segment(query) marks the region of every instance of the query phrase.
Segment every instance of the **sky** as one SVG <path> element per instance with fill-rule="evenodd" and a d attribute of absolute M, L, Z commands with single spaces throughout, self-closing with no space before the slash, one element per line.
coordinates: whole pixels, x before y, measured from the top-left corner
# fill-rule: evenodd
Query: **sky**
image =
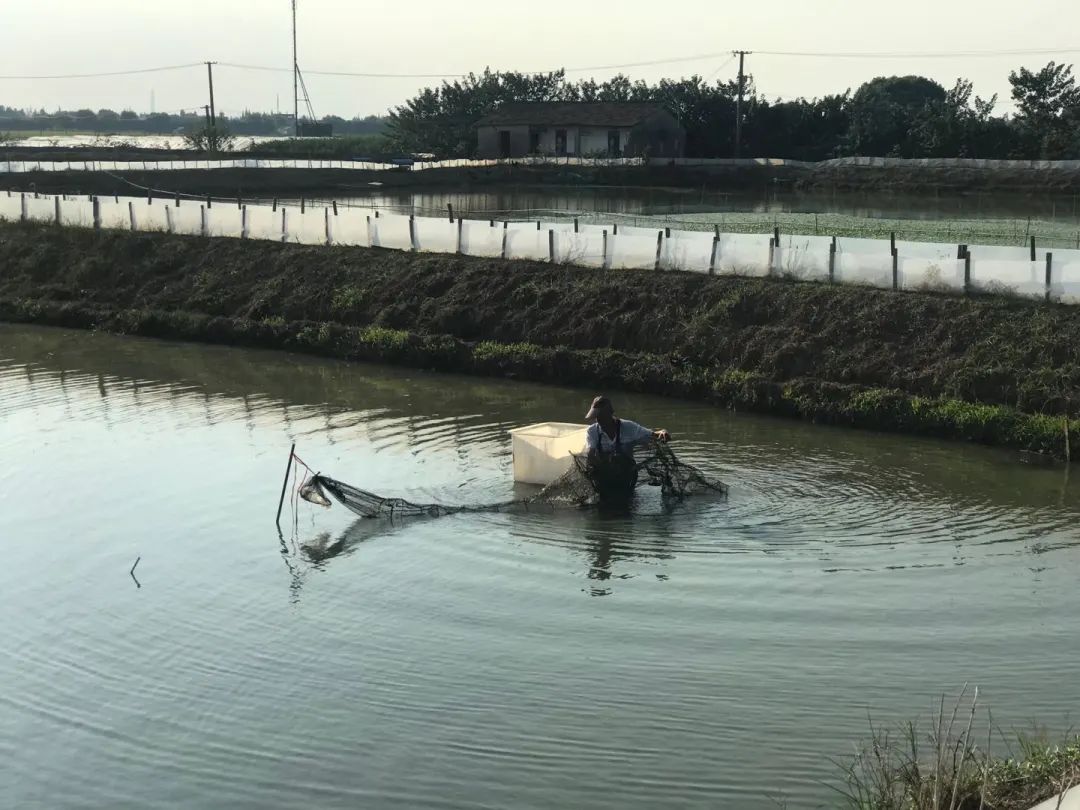
<path fill-rule="evenodd" d="M 1029 0 L 1019 5 L 968 0 L 770 0 L 761 3 L 724 0 L 583 0 L 562 5 L 512 0 L 299 0 L 299 59 L 317 116 L 382 114 L 440 78 L 316 76 L 316 71 L 395 74 L 458 74 L 485 69 L 536 71 L 685 59 L 677 62 L 623 68 L 623 74 L 650 81 L 696 74 L 714 79 L 736 76 L 735 48 L 753 51 L 745 65 L 767 98 L 813 97 L 853 89 L 874 76 L 919 73 L 950 87 L 960 76 L 973 80 L 978 96 L 1000 95 L 999 111 L 1010 110 L 1008 72 L 1022 66 L 1039 68 L 1051 60 L 1080 63 L 1080 3 L 1075 0 Z M 0 0 L 0 104 L 23 108 L 106 109 L 169 112 L 202 107 L 208 97 L 206 66 L 127 76 L 61 79 L 19 78 L 121 71 L 206 62 L 275 67 L 280 71 L 245 70 L 219 63 L 214 70 L 217 109 L 231 115 L 247 109 L 292 111 L 291 0 Z M 570 78 L 610 78 L 618 69 L 572 71 Z M 774 55 L 767 52 L 825 54 L 829 56 Z M 1062 53 L 1016 54 L 1036 50 Z"/>

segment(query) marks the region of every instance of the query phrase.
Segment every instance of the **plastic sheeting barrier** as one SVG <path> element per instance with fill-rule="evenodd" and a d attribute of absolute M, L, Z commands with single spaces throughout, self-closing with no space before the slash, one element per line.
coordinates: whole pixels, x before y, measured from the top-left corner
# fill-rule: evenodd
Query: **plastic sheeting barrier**
<path fill-rule="evenodd" d="M 42 197 L 36 198 L 28 196 L 26 199 L 26 218 L 28 221 L 47 222 L 56 222 L 56 215 L 54 198 L 50 197 Z"/>
<path fill-rule="evenodd" d="M 604 259 L 603 233 L 583 231 L 575 232 L 571 229 L 554 232 L 554 259 L 556 263 L 598 268 L 603 266 Z"/>
<path fill-rule="evenodd" d="M 0 219 L 8 221 L 20 221 L 22 214 L 22 199 L 21 195 L 14 195 L 0 194 Z"/>
<path fill-rule="evenodd" d="M 713 251 L 714 235 L 708 232 L 684 232 L 672 231 L 672 236 L 663 240 L 661 256 L 661 269 L 705 273 L 709 272 Z"/>
<path fill-rule="evenodd" d="M 487 222 L 464 220 L 462 224 L 462 233 L 461 240 L 463 253 L 473 256 L 493 258 L 501 257 L 503 244 L 504 232 L 509 240 L 509 229 L 503 227 L 501 223 L 497 223 L 494 227 Z"/>
<path fill-rule="evenodd" d="M 838 253 L 835 260 L 834 273 L 834 280 L 841 283 L 888 288 L 893 287 L 893 261 L 891 253 L 887 252 L 884 256 L 865 253 Z"/>
<path fill-rule="evenodd" d="M 458 224 L 447 219 L 418 218 L 415 221 L 415 231 L 417 246 L 420 251 L 440 253 L 455 253 L 457 249 Z"/>
<path fill-rule="evenodd" d="M 303 214 L 298 207 L 289 207 L 287 211 L 287 241 L 295 243 L 314 245 L 327 244 L 326 217 L 325 209 L 307 207 Z"/>
<path fill-rule="evenodd" d="M 410 224 L 409 217 L 399 216 L 380 216 L 371 220 L 372 232 L 372 246 L 402 250 L 412 250 L 413 246 L 410 231 Z"/>
<path fill-rule="evenodd" d="M 772 236 L 767 234 L 721 234 L 716 263 L 716 273 L 752 276 L 769 276 L 769 246 Z"/>
<path fill-rule="evenodd" d="M 1053 268 L 1054 282 L 1058 300 L 1064 304 L 1075 305 L 1080 304 L 1080 260 L 1065 262 L 1059 267 L 1055 264 Z"/>
<path fill-rule="evenodd" d="M 273 241 L 282 241 L 282 212 L 265 206 L 247 206 L 247 230 L 248 238 Z"/>
<path fill-rule="evenodd" d="M 1045 264 L 1038 262 L 1010 260 L 979 259 L 973 250 L 971 262 L 971 284 L 974 289 L 984 292 L 1024 297 L 1044 297 L 1046 292 L 1045 281 Z"/>
<path fill-rule="evenodd" d="M 369 242 L 368 227 L 368 218 L 373 217 L 374 213 L 371 209 L 350 208 L 340 207 L 336 216 L 331 213 L 331 234 L 333 243 L 338 245 L 355 246 L 368 246 Z"/>
<path fill-rule="evenodd" d="M 946 259 L 915 257 L 911 258 L 901 256 L 898 261 L 899 284 L 901 289 L 928 291 L 964 291 L 964 262 L 954 258 Z"/>
<path fill-rule="evenodd" d="M 770 275 L 827 281 L 832 237 L 781 234 L 780 245 L 770 249 L 771 234 L 721 234 L 714 245 L 714 232 L 649 229 L 594 222 L 539 222 L 494 223 L 472 220 L 450 222 L 449 218 L 415 218 L 411 230 L 409 216 L 377 216 L 369 209 L 340 206 L 337 215 L 330 208 L 274 208 L 249 204 L 246 208 L 246 237 L 275 241 L 286 241 L 324 245 L 328 240 L 341 245 L 373 245 L 393 249 L 452 253 L 460 247 L 462 253 L 487 257 L 506 255 L 511 258 L 595 268 L 605 267 L 605 231 L 607 267 L 614 269 L 651 269 L 657 266 L 658 235 L 660 269 L 706 273 L 714 257 L 716 274 Z M 970 246 L 970 288 L 980 291 L 1040 299 L 1046 297 L 1046 254 L 1052 253 L 1050 300 L 1080 305 L 1080 251 L 1068 248 L 1048 251 L 1036 245 L 1036 262 L 1030 260 L 1030 247 Z M 238 237 L 243 233 L 244 212 L 235 204 L 219 203 L 216 207 L 185 199 L 179 207 L 162 198 L 148 203 L 145 197 L 101 197 L 98 202 L 101 228 L 131 230 L 152 231 L 171 231 L 180 234 Z M 898 241 L 896 283 L 904 290 L 964 290 L 965 261 L 956 258 L 955 245 Z M 889 240 L 837 239 L 833 281 L 891 289 L 895 275 Z M 37 222 L 56 223 L 57 197 L 0 193 L 0 219 L 16 221 L 23 217 Z M 93 202 L 85 197 L 59 198 L 61 225 L 93 227 Z"/>
<path fill-rule="evenodd" d="M 515 229 L 511 227 L 507 234 L 507 258 L 540 261 L 548 261 L 550 257 L 549 248 L 549 231 L 538 231 L 531 229 Z"/>
<path fill-rule="evenodd" d="M 240 238 L 242 230 L 242 210 L 233 205 L 223 205 L 219 207 L 213 207 L 206 209 L 206 216 L 207 236 L 214 236 Z"/>
<path fill-rule="evenodd" d="M 203 226 L 203 214 L 204 206 L 193 203 L 186 203 L 172 209 L 172 216 L 174 232 L 179 234 L 194 235 L 201 235 Z"/>
<path fill-rule="evenodd" d="M 781 234 L 780 247 L 774 253 L 773 273 L 783 276 L 803 280 L 829 280 L 829 262 L 832 237 L 785 235 Z"/>
<path fill-rule="evenodd" d="M 609 246 L 609 267 L 613 269 L 654 269 L 656 262 L 657 236 L 643 236 L 625 232 L 620 227 L 618 235 L 610 237 Z"/>

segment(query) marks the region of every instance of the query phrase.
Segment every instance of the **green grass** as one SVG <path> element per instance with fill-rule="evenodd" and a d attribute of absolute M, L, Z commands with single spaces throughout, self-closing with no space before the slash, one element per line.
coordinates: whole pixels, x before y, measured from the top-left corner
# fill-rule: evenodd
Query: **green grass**
<path fill-rule="evenodd" d="M 1011 740 L 994 726 L 990 711 L 983 712 L 978 700 L 978 689 L 967 704 L 964 690 L 953 706 L 947 707 L 943 698 L 928 729 L 915 720 L 893 729 L 870 725 L 870 737 L 850 762 L 840 764 L 841 774 L 835 787 L 843 808 L 854 810 L 1025 810 L 1080 783 L 1080 737 L 1071 734 L 1056 744 L 1042 736 L 1016 735 Z M 995 745 L 1006 748 L 1002 756 L 995 753 Z"/>
<path fill-rule="evenodd" d="M 256 142 L 244 150 L 268 156 L 283 158 L 334 159 L 347 159 L 362 158 L 377 160 L 394 154 L 386 137 L 381 134 L 346 136 L 323 138 L 286 139 Z"/>

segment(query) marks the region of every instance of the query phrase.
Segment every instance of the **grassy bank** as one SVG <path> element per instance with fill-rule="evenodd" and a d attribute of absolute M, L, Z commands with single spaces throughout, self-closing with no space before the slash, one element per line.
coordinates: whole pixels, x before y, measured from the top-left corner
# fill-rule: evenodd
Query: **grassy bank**
<path fill-rule="evenodd" d="M 977 693 L 969 700 L 963 695 L 949 706 L 943 698 L 931 723 L 921 726 L 915 720 L 896 728 L 872 727 L 870 737 L 851 762 L 844 763 L 837 791 L 843 807 L 853 810 L 1028 810 L 1043 801 L 1057 796 L 1080 784 L 1080 736 L 1071 733 L 1059 742 L 1052 743 L 1043 735 L 1008 733 L 994 726 L 991 712 L 980 706 Z"/>
<path fill-rule="evenodd" d="M 1080 309 L 995 299 L 972 299 L 780 281 L 637 271 L 594 271 L 529 263 L 351 248 L 304 247 L 262 242 L 62 229 L 35 225 L 4 225 L 0 227 L 0 319 L 275 348 L 452 371 L 659 393 L 706 400 L 721 406 L 829 423 L 938 436 L 1061 455 L 1065 453 L 1065 415 L 1080 398 Z M 1070 442 L 1080 447 L 1080 432 L 1073 422 Z"/>

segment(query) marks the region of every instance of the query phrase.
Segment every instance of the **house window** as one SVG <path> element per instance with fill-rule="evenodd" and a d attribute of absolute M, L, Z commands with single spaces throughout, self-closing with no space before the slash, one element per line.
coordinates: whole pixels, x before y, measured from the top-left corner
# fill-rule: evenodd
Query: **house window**
<path fill-rule="evenodd" d="M 538 154 L 540 151 L 540 146 L 541 134 L 537 131 L 530 131 L 530 144 L 529 148 L 530 154 Z"/>
<path fill-rule="evenodd" d="M 501 130 L 499 133 L 499 140 L 500 158 L 508 158 L 512 156 L 512 141 L 511 132 L 508 130 Z"/>
<path fill-rule="evenodd" d="M 555 150 L 557 156 L 567 156 L 567 130 L 563 129 L 558 129 L 555 133 Z"/>
<path fill-rule="evenodd" d="M 620 132 L 619 130 L 610 130 L 608 133 L 608 156 L 614 158 L 621 157 Z"/>

